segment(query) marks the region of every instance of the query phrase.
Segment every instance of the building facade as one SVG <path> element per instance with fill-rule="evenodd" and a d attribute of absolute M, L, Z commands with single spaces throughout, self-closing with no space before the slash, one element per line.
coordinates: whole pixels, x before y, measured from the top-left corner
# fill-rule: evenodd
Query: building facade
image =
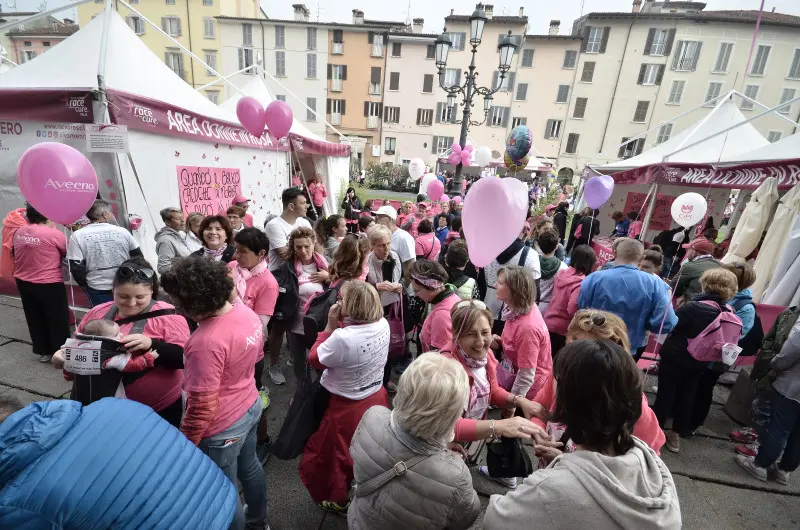
<path fill-rule="evenodd" d="M 45 52 L 78 30 L 78 26 L 70 19 L 59 20 L 51 16 L 47 16 L 36 20 L 22 23 L 15 27 L 0 34 L 0 72 L 3 67 L 10 67 L 16 64 L 22 64 Z M 19 21 L 37 13 L 31 12 L 16 12 L 4 13 L 0 12 L 0 24 Z"/>

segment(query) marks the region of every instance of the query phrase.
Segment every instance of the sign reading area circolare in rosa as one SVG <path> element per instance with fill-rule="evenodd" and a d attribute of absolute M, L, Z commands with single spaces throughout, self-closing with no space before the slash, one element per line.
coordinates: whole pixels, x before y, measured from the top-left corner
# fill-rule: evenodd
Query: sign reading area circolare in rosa
<path fill-rule="evenodd" d="M 239 168 L 225 168 L 194 166 L 176 166 L 179 188 L 181 209 L 187 214 L 198 212 L 206 216 L 220 213 L 224 215 L 234 198 L 242 193 L 240 172 Z"/>

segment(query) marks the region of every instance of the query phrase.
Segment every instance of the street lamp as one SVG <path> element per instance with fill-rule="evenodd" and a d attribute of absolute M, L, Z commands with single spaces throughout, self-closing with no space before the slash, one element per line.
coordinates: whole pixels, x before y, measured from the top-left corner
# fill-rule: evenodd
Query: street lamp
<path fill-rule="evenodd" d="M 470 28 L 471 62 L 462 85 L 446 85 L 445 71 L 448 56 L 452 43 L 446 28 L 435 42 L 435 64 L 438 71 L 440 87 L 447 93 L 447 105 L 454 114 L 458 94 L 462 95 L 463 114 L 462 119 L 452 121 L 461 125 L 459 144 L 463 149 L 466 145 L 469 126 L 479 126 L 485 123 L 492 108 L 493 100 L 492 94 L 496 93 L 502 85 L 511 67 L 514 54 L 518 47 L 511 38 L 511 31 L 501 39 L 498 46 L 499 56 L 499 76 L 496 87 L 489 88 L 477 86 L 476 57 L 477 49 L 481 42 L 485 25 L 488 21 L 482 4 L 479 3 L 470 18 Z M 484 96 L 484 116 L 482 121 L 472 121 L 471 116 L 475 96 Z M 456 165 L 456 170 L 453 182 L 453 188 L 461 194 L 462 164 Z"/>

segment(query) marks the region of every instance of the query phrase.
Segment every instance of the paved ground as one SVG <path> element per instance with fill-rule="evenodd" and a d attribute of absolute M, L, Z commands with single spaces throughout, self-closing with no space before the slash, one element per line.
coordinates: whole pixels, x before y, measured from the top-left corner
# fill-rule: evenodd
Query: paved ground
<path fill-rule="evenodd" d="M 721 405 L 727 397 L 727 390 L 719 387 L 707 425 L 696 438 L 683 441 L 680 456 L 665 451 L 663 457 L 675 477 L 682 509 L 685 529 L 800 529 L 800 472 L 791 478 L 791 487 L 782 487 L 773 482 L 760 483 L 738 468 L 733 459 L 733 443 L 727 440 L 727 433 L 737 426 L 723 413 Z M 56 369 L 39 363 L 30 351 L 29 336 L 18 301 L 0 296 L 0 393 L 13 395 L 25 402 L 63 397 L 70 389 Z M 339 516 L 323 513 L 313 505 L 297 474 L 297 461 L 282 461 L 272 458 L 266 465 L 270 503 L 270 525 L 274 530 L 305 529 L 346 529 L 346 520 Z M 268 410 L 271 434 L 277 435 L 293 391 L 291 367 L 283 369 L 290 380 L 288 385 L 272 389 L 272 405 Z M 489 495 L 504 493 L 501 487 L 480 477 L 473 469 L 474 484 L 485 509 Z M 479 529 L 482 516 L 473 528 Z"/>

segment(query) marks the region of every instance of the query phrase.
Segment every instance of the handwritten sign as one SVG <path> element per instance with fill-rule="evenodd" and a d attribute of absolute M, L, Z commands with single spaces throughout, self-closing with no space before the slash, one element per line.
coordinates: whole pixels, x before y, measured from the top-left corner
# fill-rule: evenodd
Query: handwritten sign
<path fill-rule="evenodd" d="M 649 230 L 668 230 L 672 223 L 671 210 L 671 206 L 676 197 L 671 195 L 657 194 L 655 206 L 649 225 Z M 629 192 L 627 196 L 623 212 L 626 214 L 630 212 L 641 212 L 641 219 L 643 219 L 647 210 L 647 206 L 643 204 L 648 193 L 641 193 Z"/>
<path fill-rule="evenodd" d="M 241 195 L 241 177 L 239 168 L 224 168 L 193 166 L 176 166 L 179 186 L 181 208 L 187 214 L 198 212 L 204 215 L 214 215 L 225 212 L 237 195 Z"/>

